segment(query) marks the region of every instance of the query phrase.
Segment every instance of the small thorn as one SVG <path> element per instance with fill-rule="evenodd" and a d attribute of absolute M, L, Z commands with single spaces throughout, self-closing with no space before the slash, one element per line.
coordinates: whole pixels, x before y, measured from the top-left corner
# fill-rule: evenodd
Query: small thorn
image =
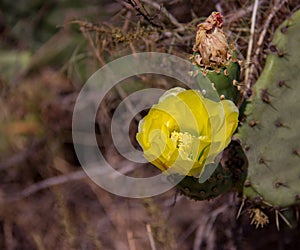
<path fill-rule="evenodd" d="M 274 186 L 276 187 L 274 188 L 278 188 L 282 186 L 288 188 L 290 187 L 288 185 L 283 183 L 279 181 L 276 181 Z"/>
<path fill-rule="evenodd" d="M 292 225 L 290 223 L 283 214 L 279 211 L 278 212 L 279 215 L 286 224 L 288 227 L 292 228 Z"/>
<path fill-rule="evenodd" d="M 206 180 L 211 183 L 212 183 L 216 181 L 215 178 L 210 177 Z"/>
<path fill-rule="evenodd" d="M 289 25 L 286 25 L 284 26 L 279 30 L 284 34 L 288 31 Z"/>
<path fill-rule="evenodd" d="M 217 176 L 218 181 L 219 180 L 222 180 L 223 179 L 223 175 L 219 173 Z"/>
<path fill-rule="evenodd" d="M 275 213 L 275 217 L 276 225 L 278 232 L 280 229 L 279 224 L 278 211 L 276 208 Z"/>
<path fill-rule="evenodd" d="M 187 187 L 185 187 L 184 190 L 185 193 L 188 194 L 192 191 Z"/>
<path fill-rule="evenodd" d="M 260 157 L 258 162 L 259 164 L 263 164 L 268 167 L 269 167 L 267 163 L 267 160 L 265 158 L 261 157 Z"/>
<path fill-rule="evenodd" d="M 220 69 L 217 68 L 214 70 L 216 74 L 220 74 L 221 73 Z M 225 70 L 224 73 L 225 75 Z"/>
<path fill-rule="evenodd" d="M 262 203 L 263 199 L 263 197 L 259 195 L 258 195 L 254 197 L 253 202 L 258 205 Z"/>
<path fill-rule="evenodd" d="M 294 149 L 292 152 L 292 154 L 300 157 L 300 151 L 298 149 Z"/>
<path fill-rule="evenodd" d="M 284 86 L 288 88 L 291 88 L 285 83 L 287 82 L 283 80 L 279 80 L 277 84 L 278 84 L 278 88 L 279 86 L 280 88 Z"/>
<path fill-rule="evenodd" d="M 275 54 L 279 57 L 283 57 L 285 54 L 284 52 L 280 50 L 273 44 L 272 43 L 269 47 L 269 51 L 273 54 Z"/>
<path fill-rule="evenodd" d="M 276 127 L 279 127 L 277 128 L 281 127 L 290 128 L 288 126 L 283 123 L 280 119 L 277 119 L 274 123 Z"/>
<path fill-rule="evenodd" d="M 251 97 L 253 93 L 252 89 L 247 89 L 245 92 L 245 98 L 250 98 Z"/>
<path fill-rule="evenodd" d="M 268 104 L 270 104 L 271 100 L 270 102 L 269 94 L 267 89 L 262 89 L 261 92 L 261 97 L 262 101 Z"/>
<path fill-rule="evenodd" d="M 269 94 L 267 89 L 262 89 L 261 92 L 261 98 L 263 102 L 270 105 L 273 109 L 278 110 L 271 104 L 270 95 L 271 94 Z"/>
<path fill-rule="evenodd" d="M 252 120 L 247 124 L 251 127 L 255 127 L 258 123 L 258 121 Z"/>
<path fill-rule="evenodd" d="M 212 82 L 211 85 L 214 91 L 215 90 L 216 91 L 215 85 L 216 84 Z"/>
<path fill-rule="evenodd" d="M 232 84 L 235 86 L 238 86 L 239 84 L 237 80 L 233 80 Z"/>
<path fill-rule="evenodd" d="M 244 183 L 244 187 L 250 187 L 251 185 L 251 184 L 250 180 L 246 180 Z"/>
<path fill-rule="evenodd" d="M 203 198 L 207 197 L 206 196 L 206 192 L 202 190 L 201 192 L 200 190 L 200 196 Z"/>

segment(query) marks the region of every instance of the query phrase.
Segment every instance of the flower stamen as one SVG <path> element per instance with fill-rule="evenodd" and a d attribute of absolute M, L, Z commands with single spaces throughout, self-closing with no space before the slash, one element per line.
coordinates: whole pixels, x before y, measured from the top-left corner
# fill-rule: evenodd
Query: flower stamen
<path fill-rule="evenodd" d="M 190 159 L 193 159 L 193 151 L 192 149 L 193 143 L 196 138 L 198 139 L 198 137 L 193 136 L 187 132 L 181 132 L 173 131 L 171 134 L 171 140 L 175 142 L 179 152 L 183 155 Z"/>

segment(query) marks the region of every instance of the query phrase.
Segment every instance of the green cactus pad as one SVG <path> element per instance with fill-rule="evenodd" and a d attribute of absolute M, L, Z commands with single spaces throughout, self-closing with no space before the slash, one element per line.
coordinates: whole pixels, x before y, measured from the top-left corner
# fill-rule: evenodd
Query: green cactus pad
<path fill-rule="evenodd" d="M 217 96 L 219 100 L 222 99 L 227 99 L 233 101 L 236 105 L 241 98 L 241 94 L 238 88 L 237 84 L 239 80 L 240 70 L 240 66 L 238 62 L 231 62 L 227 67 L 211 70 L 202 68 L 196 65 L 193 70 L 198 73 L 196 76 L 196 82 L 198 86 L 201 90 L 205 90 L 204 95 L 210 99 L 211 92 L 215 92 L 213 98 L 215 101 L 215 96 Z M 208 79 L 210 85 L 205 85 Z"/>
<path fill-rule="evenodd" d="M 195 200 L 206 200 L 214 198 L 221 194 L 233 189 L 240 191 L 243 190 L 239 183 L 243 183 L 246 177 L 247 173 L 247 160 L 242 148 L 238 142 L 232 141 L 228 147 L 224 151 L 222 159 L 217 168 L 207 181 L 203 183 L 199 183 L 198 179 L 194 177 L 188 176 L 184 177 L 182 181 L 175 186 L 180 190 L 181 193 Z M 168 177 L 171 182 L 177 181 L 175 179 L 182 177 L 178 175 L 172 175 Z"/>
<path fill-rule="evenodd" d="M 244 194 L 251 200 L 255 201 L 260 200 L 265 204 L 275 207 L 287 207 L 295 204 L 299 204 L 300 198 L 300 117 L 299 109 L 300 93 L 300 11 L 297 11 L 294 15 L 284 22 L 277 30 L 274 35 L 273 40 L 269 48 L 269 53 L 264 70 L 254 87 L 252 102 L 247 107 L 245 112 L 247 119 L 240 129 L 238 137 L 240 138 L 245 149 L 249 162 L 248 174 L 244 189 Z"/>

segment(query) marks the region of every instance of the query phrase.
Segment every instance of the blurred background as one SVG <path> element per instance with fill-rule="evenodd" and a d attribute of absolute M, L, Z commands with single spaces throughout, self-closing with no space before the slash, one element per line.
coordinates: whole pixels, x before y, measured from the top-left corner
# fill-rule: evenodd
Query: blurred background
<path fill-rule="evenodd" d="M 239 59 L 245 60 L 250 36 L 250 22 L 254 1 L 240 0 L 171 0 L 110 0 L 49 0 L 15 1 L 1 0 L 0 5 L 0 249 L 40 250 L 53 249 L 127 249 L 131 250 L 146 249 L 195 249 L 300 249 L 299 226 L 289 230 L 282 222 L 280 232 L 276 230 L 274 214 L 269 215 L 270 224 L 262 228 L 255 228 L 247 211 L 235 219 L 242 201 L 237 193 L 225 194 L 211 201 L 196 202 L 180 195 L 174 189 L 152 198 L 144 199 L 133 199 L 118 197 L 100 188 L 89 179 L 81 168 L 73 148 L 71 131 L 73 107 L 80 89 L 95 71 L 116 58 L 137 52 L 166 52 L 188 59 L 191 53 L 197 24 L 205 19 L 213 10 L 222 12 L 225 20 L 224 27 L 232 42 L 236 45 Z M 135 91 L 151 87 L 166 89 L 182 84 L 166 77 L 145 74 L 127 79 L 111 90 L 100 105 L 95 126 L 99 147 L 108 162 L 118 170 L 130 176 L 149 176 L 159 173 L 151 164 L 136 164 L 123 158 L 114 147 L 110 133 L 111 120 L 115 110 L 124 98 Z M 263 68 L 272 34 L 279 24 L 300 7 L 298 0 L 260 0 L 254 37 L 253 51 L 259 51 L 250 62 L 255 66 L 248 80 L 255 82 Z M 147 112 L 145 111 L 132 120 L 129 133 L 135 148 L 139 147 L 135 139 L 138 121 Z M 261 37 L 262 30 L 266 34 Z"/>

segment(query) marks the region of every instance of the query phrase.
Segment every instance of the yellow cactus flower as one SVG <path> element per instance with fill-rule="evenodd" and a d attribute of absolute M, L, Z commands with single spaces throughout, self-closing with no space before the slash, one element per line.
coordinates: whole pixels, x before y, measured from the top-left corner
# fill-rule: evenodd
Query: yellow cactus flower
<path fill-rule="evenodd" d="M 215 102 L 202 96 L 201 92 L 197 90 L 187 90 L 177 87 L 165 92 L 159 100 L 158 104 L 153 105 L 148 114 L 140 121 L 138 131 L 136 137 L 143 150 L 145 158 L 161 170 L 165 171 L 171 168 L 175 172 L 181 174 L 199 177 L 203 167 L 210 163 L 214 162 L 217 155 L 222 152 L 229 143 L 234 132 L 238 124 L 238 109 L 230 100 L 223 100 L 219 102 Z"/>

